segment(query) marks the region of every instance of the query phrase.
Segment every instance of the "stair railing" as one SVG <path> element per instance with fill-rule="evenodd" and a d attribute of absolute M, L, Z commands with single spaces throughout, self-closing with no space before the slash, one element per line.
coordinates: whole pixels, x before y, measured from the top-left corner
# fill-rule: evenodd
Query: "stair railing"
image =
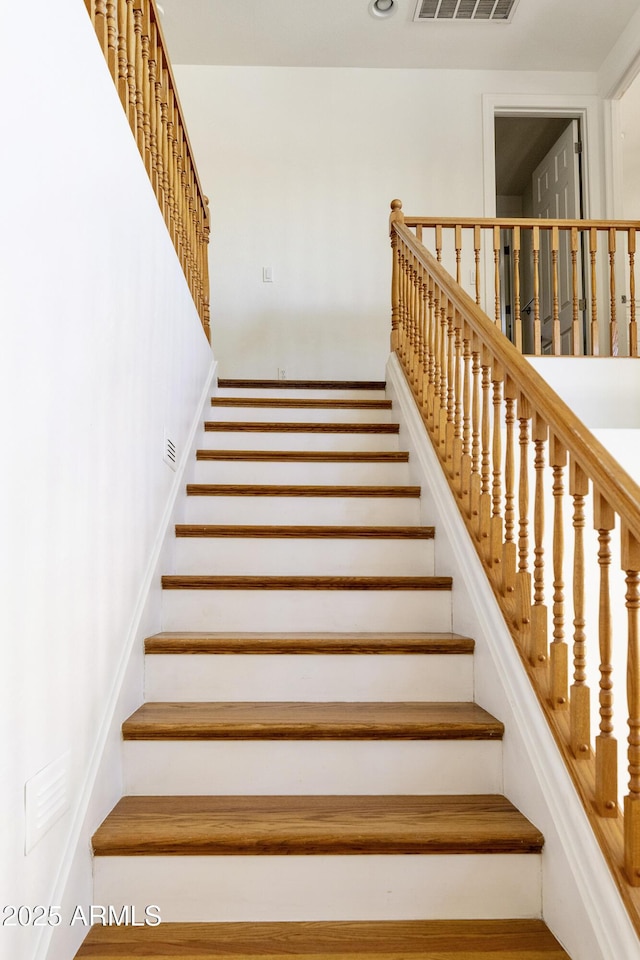
<path fill-rule="evenodd" d="M 210 226 L 209 207 L 200 182 L 180 103 L 155 0 L 84 0 L 144 163 L 206 334 L 210 340 L 208 248 Z"/>
<path fill-rule="evenodd" d="M 496 597 L 634 922 L 640 928 L 640 488 L 405 224 L 399 200 L 391 204 L 390 230 L 393 255 L 391 347 L 397 354 L 425 424 Z M 624 789 L 618 789 L 618 739 L 623 767 L 625 746 L 629 774 Z M 621 568 L 617 574 L 613 565 L 615 540 Z M 552 514 L 550 529 L 545 531 L 545 512 Z M 587 525 L 587 504 L 591 510 L 593 531 Z"/>
<path fill-rule="evenodd" d="M 529 354 L 639 356 L 635 267 L 637 235 L 640 225 L 637 221 L 525 219 L 494 219 L 405 217 L 405 223 L 456 279 L 522 352 Z"/>

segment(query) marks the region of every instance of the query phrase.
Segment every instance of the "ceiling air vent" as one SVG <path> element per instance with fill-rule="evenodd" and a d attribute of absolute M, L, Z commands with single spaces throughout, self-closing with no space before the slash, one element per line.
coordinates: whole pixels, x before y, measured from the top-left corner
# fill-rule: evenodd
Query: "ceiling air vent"
<path fill-rule="evenodd" d="M 509 22 L 512 18 L 518 0 L 418 0 L 414 21 L 451 20 Z"/>

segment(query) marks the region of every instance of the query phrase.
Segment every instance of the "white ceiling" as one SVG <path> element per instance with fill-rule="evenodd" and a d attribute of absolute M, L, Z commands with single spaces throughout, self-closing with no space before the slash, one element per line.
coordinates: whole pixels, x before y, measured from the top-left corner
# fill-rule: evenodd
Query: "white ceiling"
<path fill-rule="evenodd" d="M 640 9 L 640 0 L 520 0 L 510 24 L 495 22 L 412 22 L 417 0 L 398 0 L 398 12 L 387 20 L 375 19 L 368 14 L 368 0 L 160 0 L 165 13 L 162 22 L 172 61 L 177 64 L 344 67 L 385 67 L 549 70 L 597 72 L 634 13 Z"/>

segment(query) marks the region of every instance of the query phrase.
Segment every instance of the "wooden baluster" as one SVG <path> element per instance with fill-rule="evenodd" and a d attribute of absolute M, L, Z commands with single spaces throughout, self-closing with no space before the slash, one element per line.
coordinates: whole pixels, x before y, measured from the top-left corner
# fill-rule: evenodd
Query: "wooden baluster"
<path fill-rule="evenodd" d="M 419 408 L 422 408 L 424 397 L 423 369 L 425 356 L 424 331 L 423 298 L 423 265 L 418 261 L 416 265 L 416 298 L 415 302 L 416 312 L 417 344 L 416 369 L 416 395 Z"/>
<path fill-rule="evenodd" d="M 406 282 L 405 267 L 405 253 L 404 242 L 400 241 L 399 256 L 399 337 L 398 352 L 401 363 L 404 369 L 406 357 L 406 344 L 405 340 L 406 330 L 406 320 L 405 297 Z"/>
<path fill-rule="evenodd" d="M 99 4 L 105 9 L 106 25 L 106 44 L 107 42 L 106 57 L 110 72 L 117 87 L 118 81 L 118 46 L 119 42 L 118 38 L 117 5 L 116 0 L 106 0 L 106 4 Z M 97 10 L 98 4 L 95 5 Z"/>
<path fill-rule="evenodd" d="M 598 313 L 597 290 L 597 261 L 598 233 L 597 228 L 593 227 L 589 231 L 590 271 L 591 295 L 591 322 L 590 326 L 591 348 L 591 356 L 599 356 L 599 336 Z"/>
<path fill-rule="evenodd" d="M 171 235 L 174 244 L 177 248 L 178 227 L 177 216 L 177 207 L 175 193 L 176 165 L 175 124 L 175 98 L 170 79 L 170 75 L 167 69 L 166 80 L 167 118 L 167 133 L 168 145 L 167 156 L 169 199 L 169 207 L 171 214 Z"/>
<path fill-rule="evenodd" d="M 529 421 L 532 417 L 529 401 L 521 394 L 518 400 L 519 440 L 520 452 L 518 494 L 519 520 L 518 545 L 518 571 L 516 575 L 516 624 L 519 643 L 523 654 L 527 655 L 530 647 L 531 609 L 531 576 L 529 570 Z"/>
<path fill-rule="evenodd" d="M 438 262 L 441 263 L 442 257 L 442 225 L 437 225 L 435 229 L 435 239 L 436 257 Z"/>
<path fill-rule="evenodd" d="M 636 228 L 629 228 L 628 235 L 628 251 L 629 265 L 630 287 L 630 312 L 629 335 L 629 357 L 638 357 L 638 333 L 636 317 L 636 296 L 635 273 L 636 233 Z"/>
<path fill-rule="evenodd" d="M 434 303 L 433 320 L 434 342 L 434 391 L 433 398 L 432 429 L 432 438 L 435 445 L 439 444 L 440 407 L 441 375 L 441 326 L 440 322 L 441 310 L 441 291 L 436 281 L 434 285 Z"/>
<path fill-rule="evenodd" d="M 203 295 L 203 327 L 208 341 L 210 342 L 211 338 L 210 331 L 210 289 L 209 276 L 208 253 L 208 247 L 210 235 L 210 218 L 209 201 L 208 197 L 204 196 L 203 201 L 204 206 L 203 211 L 203 223 L 202 260 L 203 266 L 202 273 Z"/>
<path fill-rule="evenodd" d="M 585 521 L 584 500 L 589 490 L 589 481 L 587 475 L 577 462 L 571 456 L 569 492 L 573 499 L 573 532 L 574 540 L 573 585 L 574 626 L 573 641 L 574 680 L 570 690 L 570 740 L 571 748 L 576 759 L 587 759 L 590 754 L 590 689 L 586 682 L 586 644 L 584 598 L 585 576 L 584 549 L 584 531 Z"/>
<path fill-rule="evenodd" d="M 515 225 L 512 231 L 513 267 L 514 289 L 514 313 L 515 345 L 519 352 L 523 353 L 523 335 L 521 311 L 521 293 L 520 270 L 521 244 L 521 228 Z"/>
<path fill-rule="evenodd" d="M 412 252 L 407 252 L 407 265 L 406 269 L 407 285 L 406 299 L 407 307 L 407 367 L 409 383 L 413 391 L 415 385 L 414 378 L 414 357 L 415 341 L 414 318 L 414 305 L 413 300 L 415 291 L 414 280 L 414 258 Z"/>
<path fill-rule="evenodd" d="M 562 350 L 561 345 L 559 311 L 559 282 L 558 267 L 559 245 L 559 228 L 554 226 L 551 231 L 552 275 L 552 353 L 555 357 L 561 355 Z"/>
<path fill-rule="evenodd" d="M 423 229 L 422 224 L 417 224 L 415 230 L 416 228 L 416 238 L 421 242 L 422 242 L 423 234 Z"/>
<path fill-rule="evenodd" d="M 428 388 L 427 421 L 428 428 L 432 433 L 435 413 L 435 405 L 436 387 L 435 383 L 436 367 L 437 318 L 435 296 L 435 280 L 429 275 L 428 294 L 428 324 L 429 330 L 427 343 L 428 347 Z"/>
<path fill-rule="evenodd" d="M 461 493 L 467 517 L 471 516 L 470 495 L 470 487 L 472 467 L 471 447 L 471 333 L 467 326 L 463 323 L 463 360 L 464 364 L 463 381 L 463 413 L 462 446 Z"/>
<path fill-rule="evenodd" d="M 447 472 L 450 472 L 452 454 L 453 428 L 453 398 L 454 386 L 453 382 L 454 364 L 453 304 L 447 299 L 442 315 L 443 368 L 446 372 L 441 389 L 441 402 L 440 437 L 441 459 L 446 466 Z"/>
<path fill-rule="evenodd" d="M 481 237 L 481 229 L 479 225 L 475 225 L 474 228 L 474 248 L 475 280 L 475 297 L 476 303 L 479 307 L 481 304 L 481 294 L 480 271 Z"/>
<path fill-rule="evenodd" d="M 553 571 L 554 575 L 553 586 L 553 639 L 550 652 L 551 680 L 551 704 L 554 709 L 565 709 L 568 705 L 568 654 L 564 628 L 564 581 L 563 576 L 564 554 L 563 503 L 564 488 L 563 471 L 567 461 L 567 451 L 555 436 L 551 436 L 549 461 L 553 469 L 554 522 L 553 531 Z"/>
<path fill-rule="evenodd" d="M 126 0 L 117 0 L 117 88 L 125 112 L 128 117 L 128 104 L 129 96 L 128 91 L 127 68 L 127 4 Z"/>
<path fill-rule="evenodd" d="M 156 64 L 155 77 L 155 102 L 157 153 L 157 177 L 158 181 L 157 194 L 161 210 L 166 221 L 165 209 L 166 205 L 165 180 L 164 160 L 165 152 L 164 148 L 165 136 L 165 130 L 163 116 L 162 94 L 163 86 L 163 54 L 156 28 L 155 33 L 155 60 Z"/>
<path fill-rule="evenodd" d="M 616 297 L 615 259 L 616 249 L 616 228 L 610 227 L 608 233 L 609 268 L 610 280 L 610 352 L 612 357 L 618 357 L 618 329 L 617 320 Z"/>
<path fill-rule="evenodd" d="M 108 52 L 107 22 L 106 20 L 106 5 L 105 0 L 95 0 L 92 19 L 97 36 L 104 55 L 109 63 Z"/>
<path fill-rule="evenodd" d="M 422 383 L 422 414 L 424 419 L 426 417 L 429 400 L 429 369 L 430 355 L 429 356 L 430 333 L 429 279 L 428 271 L 423 268 L 421 290 L 423 326 L 423 348 L 421 377 Z"/>
<path fill-rule="evenodd" d="M 491 446 L 490 414 L 491 404 L 490 390 L 491 384 L 491 357 L 487 348 L 483 346 L 482 357 L 482 406 L 481 429 L 481 482 L 478 527 L 478 537 L 481 549 L 481 554 L 486 561 L 490 561 L 490 543 L 491 485 L 490 480 Z"/>
<path fill-rule="evenodd" d="M 156 96 L 157 56 L 157 33 L 155 23 L 150 22 L 149 43 L 149 109 L 150 135 L 149 139 L 151 155 L 151 164 L 152 168 L 151 181 L 161 209 L 162 209 L 160 190 L 158 142 L 158 108 Z"/>
<path fill-rule="evenodd" d="M 572 284 L 572 351 L 574 356 L 579 356 L 582 352 L 582 333 L 579 315 L 579 300 L 578 273 L 578 247 L 579 239 L 577 227 L 572 227 L 570 232 L 571 244 Z"/>
<path fill-rule="evenodd" d="M 164 52 L 160 58 L 160 47 L 158 62 L 159 67 L 160 95 L 161 141 L 162 171 L 162 186 L 164 202 L 163 210 L 166 223 L 170 233 L 172 233 L 172 214 L 169 193 L 169 146 L 168 113 L 167 95 L 168 85 L 168 69 Z"/>
<path fill-rule="evenodd" d="M 135 65 L 135 98 L 137 141 L 141 155 L 146 164 L 146 147 L 144 117 L 144 100 L 143 89 L 148 82 L 145 73 L 145 66 L 143 56 L 143 17 L 142 0 L 134 0 L 133 5 Z"/>
<path fill-rule="evenodd" d="M 534 226 L 532 230 L 533 266 L 534 320 L 533 328 L 534 340 L 534 355 L 538 356 L 542 354 L 541 340 L 540 301 L 540 227 Z"/>
<path fill-rule="evenodd" d="M 136 42 L 134 8 L 134 0 L 126 0 L 126 28 L 127 86 L 127 113 L 130 125 L 136 141 L 138 141 L 137 126 L 137 90 L 136 67 Z"/>
<path fill-rule="evenodd" d="M 454 419 L 452 453 L 452 474 L 454 482 L 454 488 L 459 497 L 461 490 L 462 464 L 463 452 L 462 425 L 463 397 L 463 369 L 462 346 L 462 318 L 456 310 L 454 316 L 454 331 L 455 341 L 454 345 L 455 361 L 454 386 L 454 410 L 453 415 Z"/>
<path fill-rule="evenodd" d="M 494 315 L 495 325 L 501 329 L 501 308 L 500 285 L 500 250 L 501 246 L 500 235 L 500 227 L 494 225 L 493 232 L 494 268 Z"/>
<path fill-rule="evenodd" d="M 622 520 L 621 529 L 622 567 L 626 574 L 626 601 L 628 632 L 627 677 L 628 724 L 629 728 L 628 748 L 629 793 L 624 797 L 624 842 L 625 870 L 629 884 L 640 886 L 640 634 L 639 625 L 640 591 L 640 542 Z"/>
<path fill-rule="evenodd" d="M 140 9 L 141 17 L 142 101 L 142 126 L 144 142 L 144 151 L 143 155 L 146 169 L 153 184 L 153 177 L 154 165 L 151 148 L 151 109 L 153 86 L 150 69 L 150 39 L 151 35 L 150 4 L 145 3 L 141 0 L 136 0 L 136 11 Z"/>
<path fill-rule="evenodd" d="M 411 370 L 412 385 L 414 394 L 419 403 L 418 385 L 419 387 L 419 344 L 418 305 L 418 263 L 417 259 L 414 255 L 412 258 L 411 277 L 411 303 L 412 323 L 411 327 L 412 333 L 412 347 Z"/>
<path fill-rule="evenodd" d="M 391 298 L 392 304 L 390 348 L 392 352 L 397 352 L 399 343 L 399 321 L 400 277 L 398 242 L 398 236 L 393 225 L 397 223 L 404 223 L 404 216 L 402 212 L 402 203 L 398 198 L 391 201 L 391 212 L 389 221 L 390 237 L 392 252 L 392 279 Z"/>
<path fill-rule="evenodd" d="M 599 636 L 600 670 L 599 696 L 600 716 L 599 733 L 596 739 L 596 806 L 599 814 L 604 817 L 617 817 L 617 799 L 618 785 L 617 740 L 613 735 L 612 629 L 609 572 L 611 561 L 611 531 L 615 526 L 615 515 L 609 504 L 598 492 L 594 490 L 594 527 L 598 532 L 599 546 L 598 559 L 600 570 L 599 609 Z"/>
<path fill-rule="evenodd" d="M 471 456 L 470 501 L 470 516 L 473 522 L 473 533 L 478 539 L 478 527 L 480 506 L 481 479 L 480 474 L 480 383 L 481 375 L 480 352 L 480 343 L 477 335 L 473 334 L 472 347 L 472 433 Z"/>
<path fill-rule="evenodd" d="M 505 465 L 505 509 L 504 513 L 505 539 L 502 550 L 502 592 L 505 597 L 513 596 L 515 589 L 517 554 L 514 533 L 515 525 L 515 410 L 517 397 L 517 389 L 513 380 L 507 376 L 505 380 L 505 402 L 506 410 L 505 414 L 506 436 Z"/>
<path fill-rule="evenodd" d="M 504 372 L 499 363 L 494 360 L 492 370 L 493 404 L 492 474 L 490 534 L 490 543 L 489 562 L 494 571 L 497 582 L 500 586 L 502 582 L 502 573 L 501 569 L 503 536 L 502 501 L 503 492 L 502 467 L 502 444 L 501 440 L 502 426 L 502 385 L 504 378 Z"/>
<path fill-rule="evenodd" d="M 95 28 L 95 13 L 94 4 L 93 0 L 85 0 L 85 6 L 89 15 Z"/>
<path fill-rule="evenodd" d="M 532 433 L 535 449 L 534 467 L 535 471 L 534 516 L 534 563 L 533 586 L 534 600 L 531 612 L 531 636 L 530 659 L 533 666 L 541 666 L 547 662 L 548 654 L 548 613 L 544 595 L 545 570 L 544 555 L 544 546 L 545 504 L 544 487 L 545 447 L 548 433 L 547 425 L 538 415 L 534 415 Z"/>
<path fill-rule="evenodd" d="M 186 274 L 189 269 L 189 263 L 193 263 L 193 269 L 200 284 L 201 274 L 200 254 L 202 241 L 202 222 L 201 210 L 196 218 L 195 250 L 191 252 L 189 242 L 187 217 L 189 212 L 186 200 L 186 174 L 185 170 L 186 152 L 186 146 L 184 138 L 184 132 L 176 105 L 175 106 L 176 126 L 174 144 L 176 152 L 175 163 L 176 176 L 175 185 L 175 198 L 177 214 L 179 245 L 179 254 Z"/>
<path fill-rule="evenodd" d="M 461 286 L 461 262 L 462 240 L 462 229 L 460 225 L 455 225 L 455 244 L 456 266 L 456 282 Z"/>

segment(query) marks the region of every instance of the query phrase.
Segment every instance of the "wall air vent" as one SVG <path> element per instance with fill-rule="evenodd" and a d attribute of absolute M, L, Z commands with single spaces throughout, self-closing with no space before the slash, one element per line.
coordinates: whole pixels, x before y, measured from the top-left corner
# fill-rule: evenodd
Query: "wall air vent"
<path fill-rule="evenodd" d="M 471 21 L 510 22 L 519 0 L 418 0 L 414 17 L 414 21 L 454 20 Z"/>

